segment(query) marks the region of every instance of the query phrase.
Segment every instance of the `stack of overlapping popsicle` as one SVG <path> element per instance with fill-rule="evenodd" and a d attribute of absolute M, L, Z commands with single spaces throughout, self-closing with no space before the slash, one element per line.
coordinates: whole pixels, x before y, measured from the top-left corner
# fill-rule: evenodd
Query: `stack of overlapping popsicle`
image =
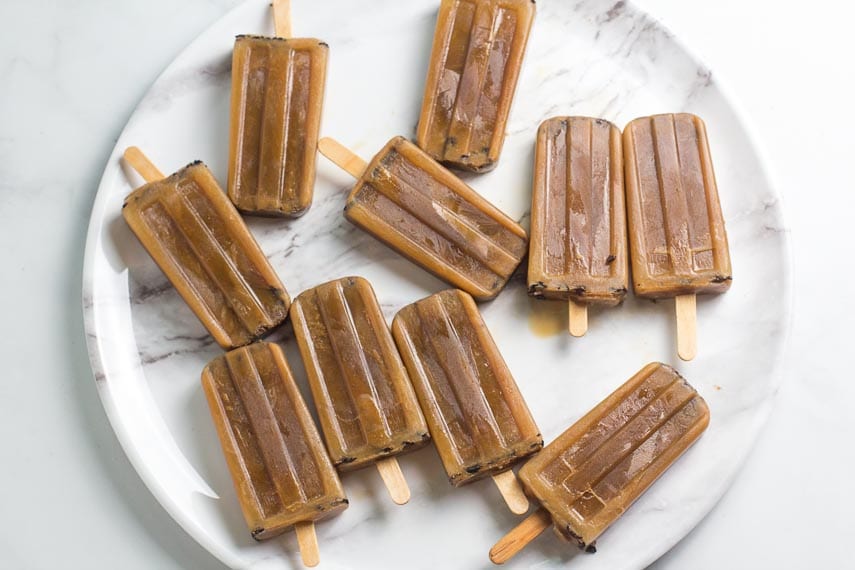
<path fill-rule="evenodd" d="M 545 448 L 534 420 L 475 303 L 496 297 L 528 254 L 528 294 L 536 298 L 567 300 L 571 334 L 581 337 L 587 329 L 587 305 L 620 305 L 631 283 L 637 297 L 677 297 L 678 353 L 684 360 L 694 357 L 694 295 L 726 291 L 732 281 L 728 247 L 703 121 L 691 114 L 657 115 L 632 121 L 623 132 L 605 119 L 557 116 L 541 123 L 536 140 L 530 243 L 525 230 L 442 165 L 481 173 L 496 167 L 535 9 L 533 0 L 441 0 L 416 143 L 396 136 L 367 164 L 333 139 L 319 139 L 328 45 L 315 39 L 291 39 L 289 1 L 273 2 L 277 37 L 238 36 L 234 46 L 228 195 L 205 166 L 197 161 L 166 178 L 135 146 L 124 157 L 149 182 L 127 196 L 122 214 L 137 237 L 225 353 L 205 366 L 201 381 L 246 520 L 254 539 L 266 539 L 294 527 L 306 566 L 319 562 L 313 522 L 346 509 L 348 502 L 338 473 L 375 464 L 395 503 L 405 504 L 411 495 L 396 457 L 433 441 L 452 486 L 491 476 L 513 513 L 526 513 L 530 496 L 542 506 L 495 546 L 489 557 L 501 564 L 552 522 L 559 536 L 591 551 L 595 540 L 704 431 L 710 415 L 703 400 L 672 367 L 656 363 L 648 365 Z M 347 276 L 304 290 L 293 302 L 239 214 L 297 217 L 312 204 L 317 149 L 358 179 L 346 201 L 345 218 L 453 287 L 401 308 L 389 328 L 372 287 L 364 278 Z M 259 340 L 290 316 L 324 438 L 322 442 L 279 345 Z M 534 454 L 520 471 L 521 488 L 511 466 Z"/>

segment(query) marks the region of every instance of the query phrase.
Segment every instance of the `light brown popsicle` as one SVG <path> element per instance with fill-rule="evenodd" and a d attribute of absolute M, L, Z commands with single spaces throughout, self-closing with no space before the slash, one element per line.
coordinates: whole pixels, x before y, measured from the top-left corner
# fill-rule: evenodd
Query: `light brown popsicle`
<path fill-rule="evenodd" d="M 124 158 L 149 182 L 131 193 L 125 200 L 122 212 L 124 218 L 144 247 L 216 341 L 225 349 L 241 346 L 254 341 L 281 324 L 287 317 L 290 297 L 241 217 L 219 186 L 210 171 L 200 162 L 195 162 L 166 178 L 136 147 L 129 147 Z"/>
<path fill-rule="evenodd" d="M 528 493 L 540 502 L 541 508 L 510 532 L 491 549 L 490 556 L 496 564 L 507 561 L 552 523 L 558 536 L 590 552 L 595 552 L 595 540 L 631 506 L 634 501 L 699 438 L 709 424 L 709 410 L 703 399 L 675 369 L 660 363 L 650 363 L 520 468 L 519 477 Z"/>
<path fill-rule="evenodd" d="M 231 125 L 228 189 L 229 197 L 241 212 L 256 215 L 296 217 L 302 215 L 311 205 L 315 180 L 315 165 L 325 86 L 328 51 L 328 45 L 316 39 L 290 37 L 289 3 L 278 0 L 274 4 L 277 38 L 244 35 L 238 36 L 235 41 L 232 66 Z"/>
<path fill-rule="evenodd" d="M 347 199 L 344 217 L 436 276 L 467 292 L 479 300 L 490 300 L 500 292 L 520 263 L 527 249 L 527 237 L 524 229 L 404 137 L 395 137 L 367 164 L 333 139 L 325 138 L 320 141 L 320 152 L 359 179 Z"/>
<path fill-rule="evenodd" d="M 733 281 L 727 237 L 712 164 L 705 125 L 699 117 L 687 113 L 652 115 L 634 120 L 624 130 L 627 212 L 634 292 L 637 296 L 654 299 L 676 297 L 678 318 L 678 353 L 685 361 L 693 358 L 696 351 L 695 322 L 695 294 L 724 293 Z"/>
<path fill-rule="evenodd" d="M 449 166 L 471 171 L 488 171 L 496 166 L 503 145 L 508 118 L 535 12 L 535 0 L 442 0 L 439 9 L 417 135 L 418 145 L 435 159 Z"/>
<path fill-rule="evenodd" d="M 583 117 L 554 117 L 543 122 L 538 129 L 536 146 L 531 218 L 531 236 L 528 269 L 528 294 L 536 298 L 567 300 L 570 304 L 570 331 L 577 337 L 587 330 L 587 305 L 592 304 L 612 306 L 623 302 L 629 283 L 629 264 L 623 182 L 623 160 L 620 130 L 606 120 Z M 582 311 L 582 320 L 574 322 L 574 315 Z"/>
<path fill-rule="evenodd" d="M 402 308 L 395 317 L 392 325 L 393 335 L 409 372 L 436 447 L 452 485 L 459 486 L 486 476 L 493 476 L 512 511 L 520 515 L 528 509 L 528 503 L 510 469 L 517 462 L 541 449 L 542 437 L 514 380 L 483 321 L 471 296 L 460 290 L 448 289 Z"/>
<path fill-rule="evenodd" d="M 229 352 L 212 360 L 202 372 L 202 384 L 244 516 L 253 538 L 261 540 L 279 535 L 293 526 L 297 532 L 304 563 L 313 567 L 318 561 L 314 522 L 338 513 L 347 507 L 348 502 L 337 473 L 329 458 L 295 383 L 281 348 L 273 343 L 258 342 Z"/>
<path fill-rule="evenodd" d="M 394 455 L 424 446 L 430 438 L 423 414 L 372 287 L 367 280 L 360 277 L 346 277 L 317 286 L 301 293 L 291 305 L 291 318 L 330 457 L 340 471 L 349 471 L 377 463 L 382 475 L 387 470 L 397 471 L 394 481 L 403 481 L 404 488 L 393 487 L 389 489 L 396 503 L 405 504 L 409 498 L 409 491 Z"/>

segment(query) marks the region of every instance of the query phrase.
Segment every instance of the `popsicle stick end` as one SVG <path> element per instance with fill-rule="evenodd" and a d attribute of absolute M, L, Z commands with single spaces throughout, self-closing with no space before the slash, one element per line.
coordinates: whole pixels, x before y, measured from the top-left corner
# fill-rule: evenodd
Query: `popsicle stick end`
<path fill-rule="evenodd" d="M 319 140 L 318 147 L 319 151 L 330 160 L 344 170 L 356 178 L 360 178 L 364 173 L 369 165 L 366 162 L 343 145 L 337 141 L 329 137 L 325 137 Z"/>
<path fill-rule="evenodd" d="M 164 174 L 161 172 L 139 148 L 135 146 L 131 146 L 126 148 L 123 154 L 124 161 L 141 175 L 146 182 L 153 182 L 165 178 Z"/>
<path fill-rule="evenodd" d="M 588 329 L 588 316 L 587 305 L 578 303 L 572 300 L 568 300 L 568 325 L 569 333 L 575 337 L 581 337 L 585 335 Z"/>
<path fill-rule="evenodd" d="M 551 518 L 544 508 L 539 508 L 499 540 L 489 551 L 490 560 L 495 564 L 499 565 L 508 561 L 544 531 L 551 523 Z"/>
<path fill-rule="evenodd" d="M 401 470 L 398 462 L 395 457 L 389 457 L 377 461 L 376 466 L 393 501 L 398 505 L 404 505 L 410 500 L 411 496 L 410 490 Z"/>

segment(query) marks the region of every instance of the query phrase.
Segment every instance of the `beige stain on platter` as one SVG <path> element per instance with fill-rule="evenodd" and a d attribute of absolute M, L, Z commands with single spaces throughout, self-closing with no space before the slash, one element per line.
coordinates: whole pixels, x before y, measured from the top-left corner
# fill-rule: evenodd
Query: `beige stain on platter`
<path fill-rule="evenodd" d="M 528 303 L 529 303 L 528 324 L 529 328 L 535 335 L 542 338 L 556 336 L 560 334 L 567 334 L 567 303 L 563 301 L 555 301 L 537 300 L 529 298 Z"/>

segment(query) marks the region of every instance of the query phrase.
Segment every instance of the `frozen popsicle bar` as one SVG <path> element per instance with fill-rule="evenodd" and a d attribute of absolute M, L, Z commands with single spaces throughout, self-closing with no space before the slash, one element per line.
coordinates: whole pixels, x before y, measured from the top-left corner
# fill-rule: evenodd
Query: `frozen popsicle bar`
<path fill-rule="evenodd" d="M 303 214 L 311 206 L 315 176 L 316 153 L 323 102 L 328 50 L 327 44 L 315 39 L 288 39 L 238 35 L 234 47 L 232 69 L 230 157 L 228 180 L 229 197 L 239 210 L 248 214 L 295 217 Z"/>
<path fill-rule="evenodd" d="M 606 120 L 583 117 L 555 117 L 541 123 L 537 135 L 531 217 L 531 236 L 528 270 L 529 295 L 538 298 L 566 300 L 577 305 L 616 305 L 622 301 L 628 288 L 629 270 L 623 183 L 623 161 L 620 130 Z"/>
<path fill-rule="evenodd" d="M 703 293 L 722 293 L 731 286 L 732 272 L 726 233 L 713 170 L 705 126 L 700 118 L 690 113 L 656 115 L 631 121 L 624 132 L 627 210 L 634 292 L 638 297 L 655 298 L 676 297 L 678 353 L 683 360 L 691 360 L 697 353 L 695 295 Z"/>
<path fill-rule="evenodd" d="M 200 162 L 195 162 L 166 178 L 157 179 L 159 172 L 150 164 L 149 183 L 137 189 L 126 198 L 123 207 L 123 216 L 144 247 L 216 341 L 226 350 L 250 343 L 281 324 L 287 317 L 290 299 L 284 287 L 239 214 L 219 186 L 210 171 Z M 126 153 L 126 157 L 143 156 L 133 146 Z"/>
<path fill-rule="evenodd" d="M 502 149 L 508 117 L 535 12 L 535 0 L 442 0 L 438 15 L 417 135 L 418 145 L 435 159 L 449 166 L 472 171 L 486 171 L 495 167 Z"/>
<path fill-rule="evenodd" d="M 491 559 L 501 564 L 522 547 L 509 538 L 516 532 L 528 531 L 528 541 L 540 533 L 551 521 L 558 536 L 591 552 L 595 551 L 594 541 L 703 433 L 709 422 L 709 410 L 700 395 L 671 366 L 651 362 L 529 461 L 520 469 L 519 476 L 529 494 L 540 502 L 543 509 L 511 532 L 491 550 Z"/>
<path fill-rule="evenodd" d="M 297 388 L 281 348 L 274 344 L 259 342 L 229 352 L 212 360 L 202 372 L 202 383 L 243 513 L 253 538 L 260 540 L 273 537 L 296 525 L 298 531 L 313 522 L 344 510 L 348 504 L 342 485 Z"/>
<path fill-rule="evenodd" d="M 728 244 L 704 122 L 695 115 L 682 113 L 658 115 L 636 119 L 627 126 L 624 132 L 627 210 L 634 290 L 636 295 L 647 298 L 664 298 L 687 294 L 720 293 L 729 289 L 732 279 Z"/>
<path fill-rule="evenodd" d="M 406 451 L 417 449 L 429 441 L 428 429 L 406 371 L 371 285 L 361 277 L 346 277 L 317 286 L 300 294 L 291 306 L 291 319 L 318 413 L 319 420 L 332 461 L 342 471 L 354 470 Z"/>
<path fill-rule="evenodd" d="M 395 137 L 367 164 L 331 139 L 321 139 L 321 152 L 360 179 L 346 200 L 345 215 L 347 219 L 443 280 L 469 293 L 479 300 L 487 300 L 496 296 L 517 268 L 526 252 L 527 240 L 525 230 L 413 144 L 402 137 Z"/>
<path fill-rule="evenodd" d="M 496 476 L 543 446 L 542 437 L 512 376 L 483 321 L 471 296 L 459 290 L 449 289 L 402 308 L 393 320 L 393 334 L 411 378 L 434 441 L 451 484 L 459 486 L 486 476 Z"/>

